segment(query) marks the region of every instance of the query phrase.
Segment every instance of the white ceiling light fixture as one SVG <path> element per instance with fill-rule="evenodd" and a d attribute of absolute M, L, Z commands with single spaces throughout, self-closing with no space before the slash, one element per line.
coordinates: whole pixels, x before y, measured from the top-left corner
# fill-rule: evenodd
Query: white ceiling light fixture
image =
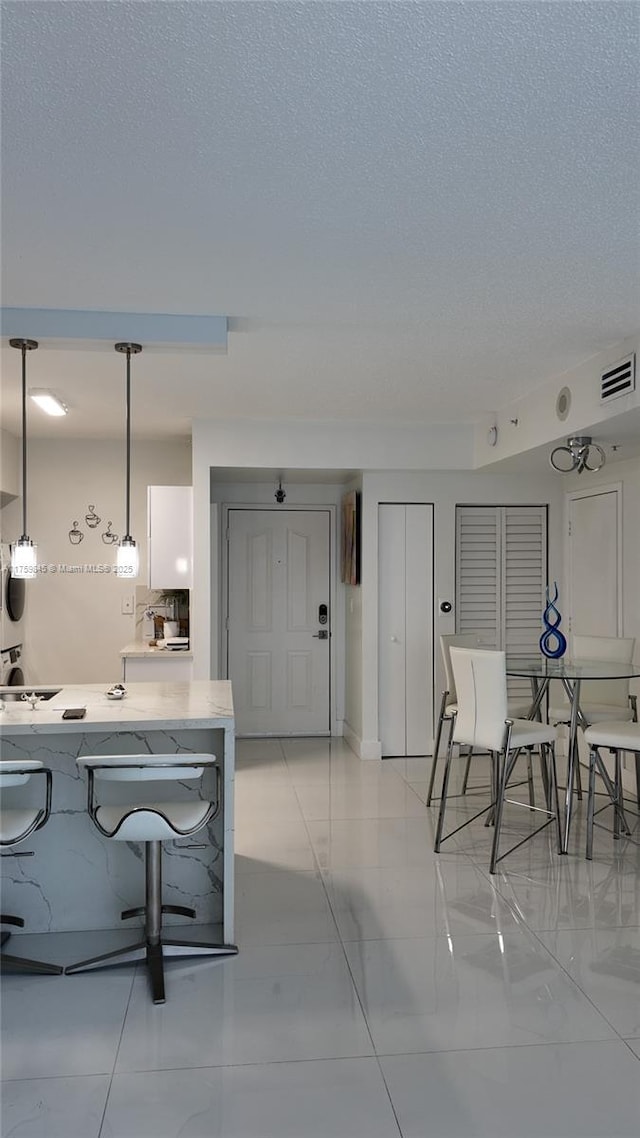
<path fill-rule="evenodd" d="M 139 343 L 125 342 L 117 342 L 115 346 L 115 350 L 126 355 L 126 505 L 125 533 L 118 545 L 117 552 L 116 575 L 122 578 L 133 579 L 137 577 L 139 568 L 139 558 L 137 545 L 130 532 L 130 471 L 131 449 L 130 424 L 131 412 L 130 373 L 131 356 L 142 352 L 142 347 Z"/>
<path fill-rule="evenodd" d="M 37 571 L 37 548 L 27 533 L 27 415 L 26 358 L 27 352 L 38 349 L 38 342 L 30 339 L 12 338 L 10 342 L 10 346 L 21 351 L 22 357 L 22 387 L 21 391 L 22 425 L 22 534 L 17 542 L 11 545 L 11 573 L 13 577 L 25 579 L 35 578 Z"/>
<path fill-rule="evenodd" d="M 584 471 L 597 472 L 605 465 L 606 457 L 603 448 L 594 442 L 590 436 L 572 436 L 567 439 L 566 445 L 557 446 L 550 454 L 550 463 L 553 469 L 562 473 L 576 472 L 580 474 Z"/>
<path fill-rule="evenodd" d="M 67 406 L 51 391 L 44 389 L 29 389 L 29 396 L 43 412 L 51 416 L 58 417 L 65 416 L 68 412 Z"/>

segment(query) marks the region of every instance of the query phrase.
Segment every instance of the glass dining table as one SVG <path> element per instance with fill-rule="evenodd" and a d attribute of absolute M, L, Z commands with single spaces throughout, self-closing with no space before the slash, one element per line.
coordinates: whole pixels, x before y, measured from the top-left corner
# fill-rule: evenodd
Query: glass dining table
<path fill-rule="evenodd" d="M 557 660 L 549 659 L 541 655 L 530 659 L 516 659 L 507 657 L 506 668 L 507 676 L 527 678 L 531 681 L 533 698 L 529 714 L 530 719 L 539 718 L 541 706 L 552 680 L 557 680 L 562 684 L 569 700 L 570 715 L 564 817 L 562 821 L 562 852 L 567 854 L 573 805 L 573 792 L 579 760 L 577 727 L 587 725 L 580 708 L 580 699 L 582 684 L 589 681 L 633 678 L 640 676 L 640 664 L 611 661 L 583 660 L 563 657 Z"/>

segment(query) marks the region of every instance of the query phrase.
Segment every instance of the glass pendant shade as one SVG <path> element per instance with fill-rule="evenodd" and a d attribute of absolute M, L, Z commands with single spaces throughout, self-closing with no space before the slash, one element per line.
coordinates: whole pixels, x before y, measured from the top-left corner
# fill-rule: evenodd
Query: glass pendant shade
<path fill-rule="evenodd" d="M 135 540 L 130 537 L 124 537 L 118 546 L 117 551 L 116 574 L 118 577 L 131 579 L 138 577 L 139 563 L 138 549 Z"/>
<path fill-rule="evenodd" d="M 37 548 L 29 538 L 23 535 L 19 540 L 11 545 L 11 577 L 23 579 L 32 579 L 36 576 L 37 570 Z"/>

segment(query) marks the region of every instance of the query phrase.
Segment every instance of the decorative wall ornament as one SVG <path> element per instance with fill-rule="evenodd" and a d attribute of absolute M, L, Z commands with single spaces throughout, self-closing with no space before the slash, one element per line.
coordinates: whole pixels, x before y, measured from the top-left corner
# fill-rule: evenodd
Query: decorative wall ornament
<path fill-rule="evenodd" d="M 78 527 L 79 523 L 78 520 L 73 520 L 73 527 L 68 534 L 69 540 L 72 545 L 78 545 L 84 540 L 84 534 Z"/>
<path fill-rule="evenodd" d="M 88 512 L 85 516 L 85 521 L 88 527 L 92 529 L 97 528 L 101 520 L 101 519 L 95 512 L 95 506 L 91 503 L 88 507 Z"/>
<path fill-rule="evenodd" d="M 542 617 L 545 630 L 539 641 L 540 650 L 547 657 L 551 659 L 559 659 L 564 655 L 567 649 L 567 641 L 559 627 L 562 617 L 556 605 L 559 596 L 557 584 L 554 581 L 554 597 L 550 597 L 549 585 L 545 590 L 546 606 Z"/>
<path fill-rule="evenodd" d="M 118 534 L 113 533 L 111 529 L 112 525 L 112 521 L 109 520 L 107 524 L 107 529 L 101 536 L 104 544 L 109 545 L 116 544 L 118 541 Z"/>

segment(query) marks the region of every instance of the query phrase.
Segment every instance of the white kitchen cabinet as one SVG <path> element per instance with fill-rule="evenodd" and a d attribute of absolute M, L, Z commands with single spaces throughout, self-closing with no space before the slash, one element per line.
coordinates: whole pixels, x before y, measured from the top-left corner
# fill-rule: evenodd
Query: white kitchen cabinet
<path fill-rule="evenodd" d="M 192 585 L 193 543 L 193 498 L 191 486 L 148 486 L 148 582 L 151 589 L 190 589 Z"/>
<path fill-rule="evenodd" d="M 188 681 L 192 679 L 193 660 L 191 656 L 184 657 L 178 652 L 170 652 L 165 651 L 162 657 L 144 656 L 123 656 L 123 682 L 144 682 L 148 681 L 161 682 Z"/>

